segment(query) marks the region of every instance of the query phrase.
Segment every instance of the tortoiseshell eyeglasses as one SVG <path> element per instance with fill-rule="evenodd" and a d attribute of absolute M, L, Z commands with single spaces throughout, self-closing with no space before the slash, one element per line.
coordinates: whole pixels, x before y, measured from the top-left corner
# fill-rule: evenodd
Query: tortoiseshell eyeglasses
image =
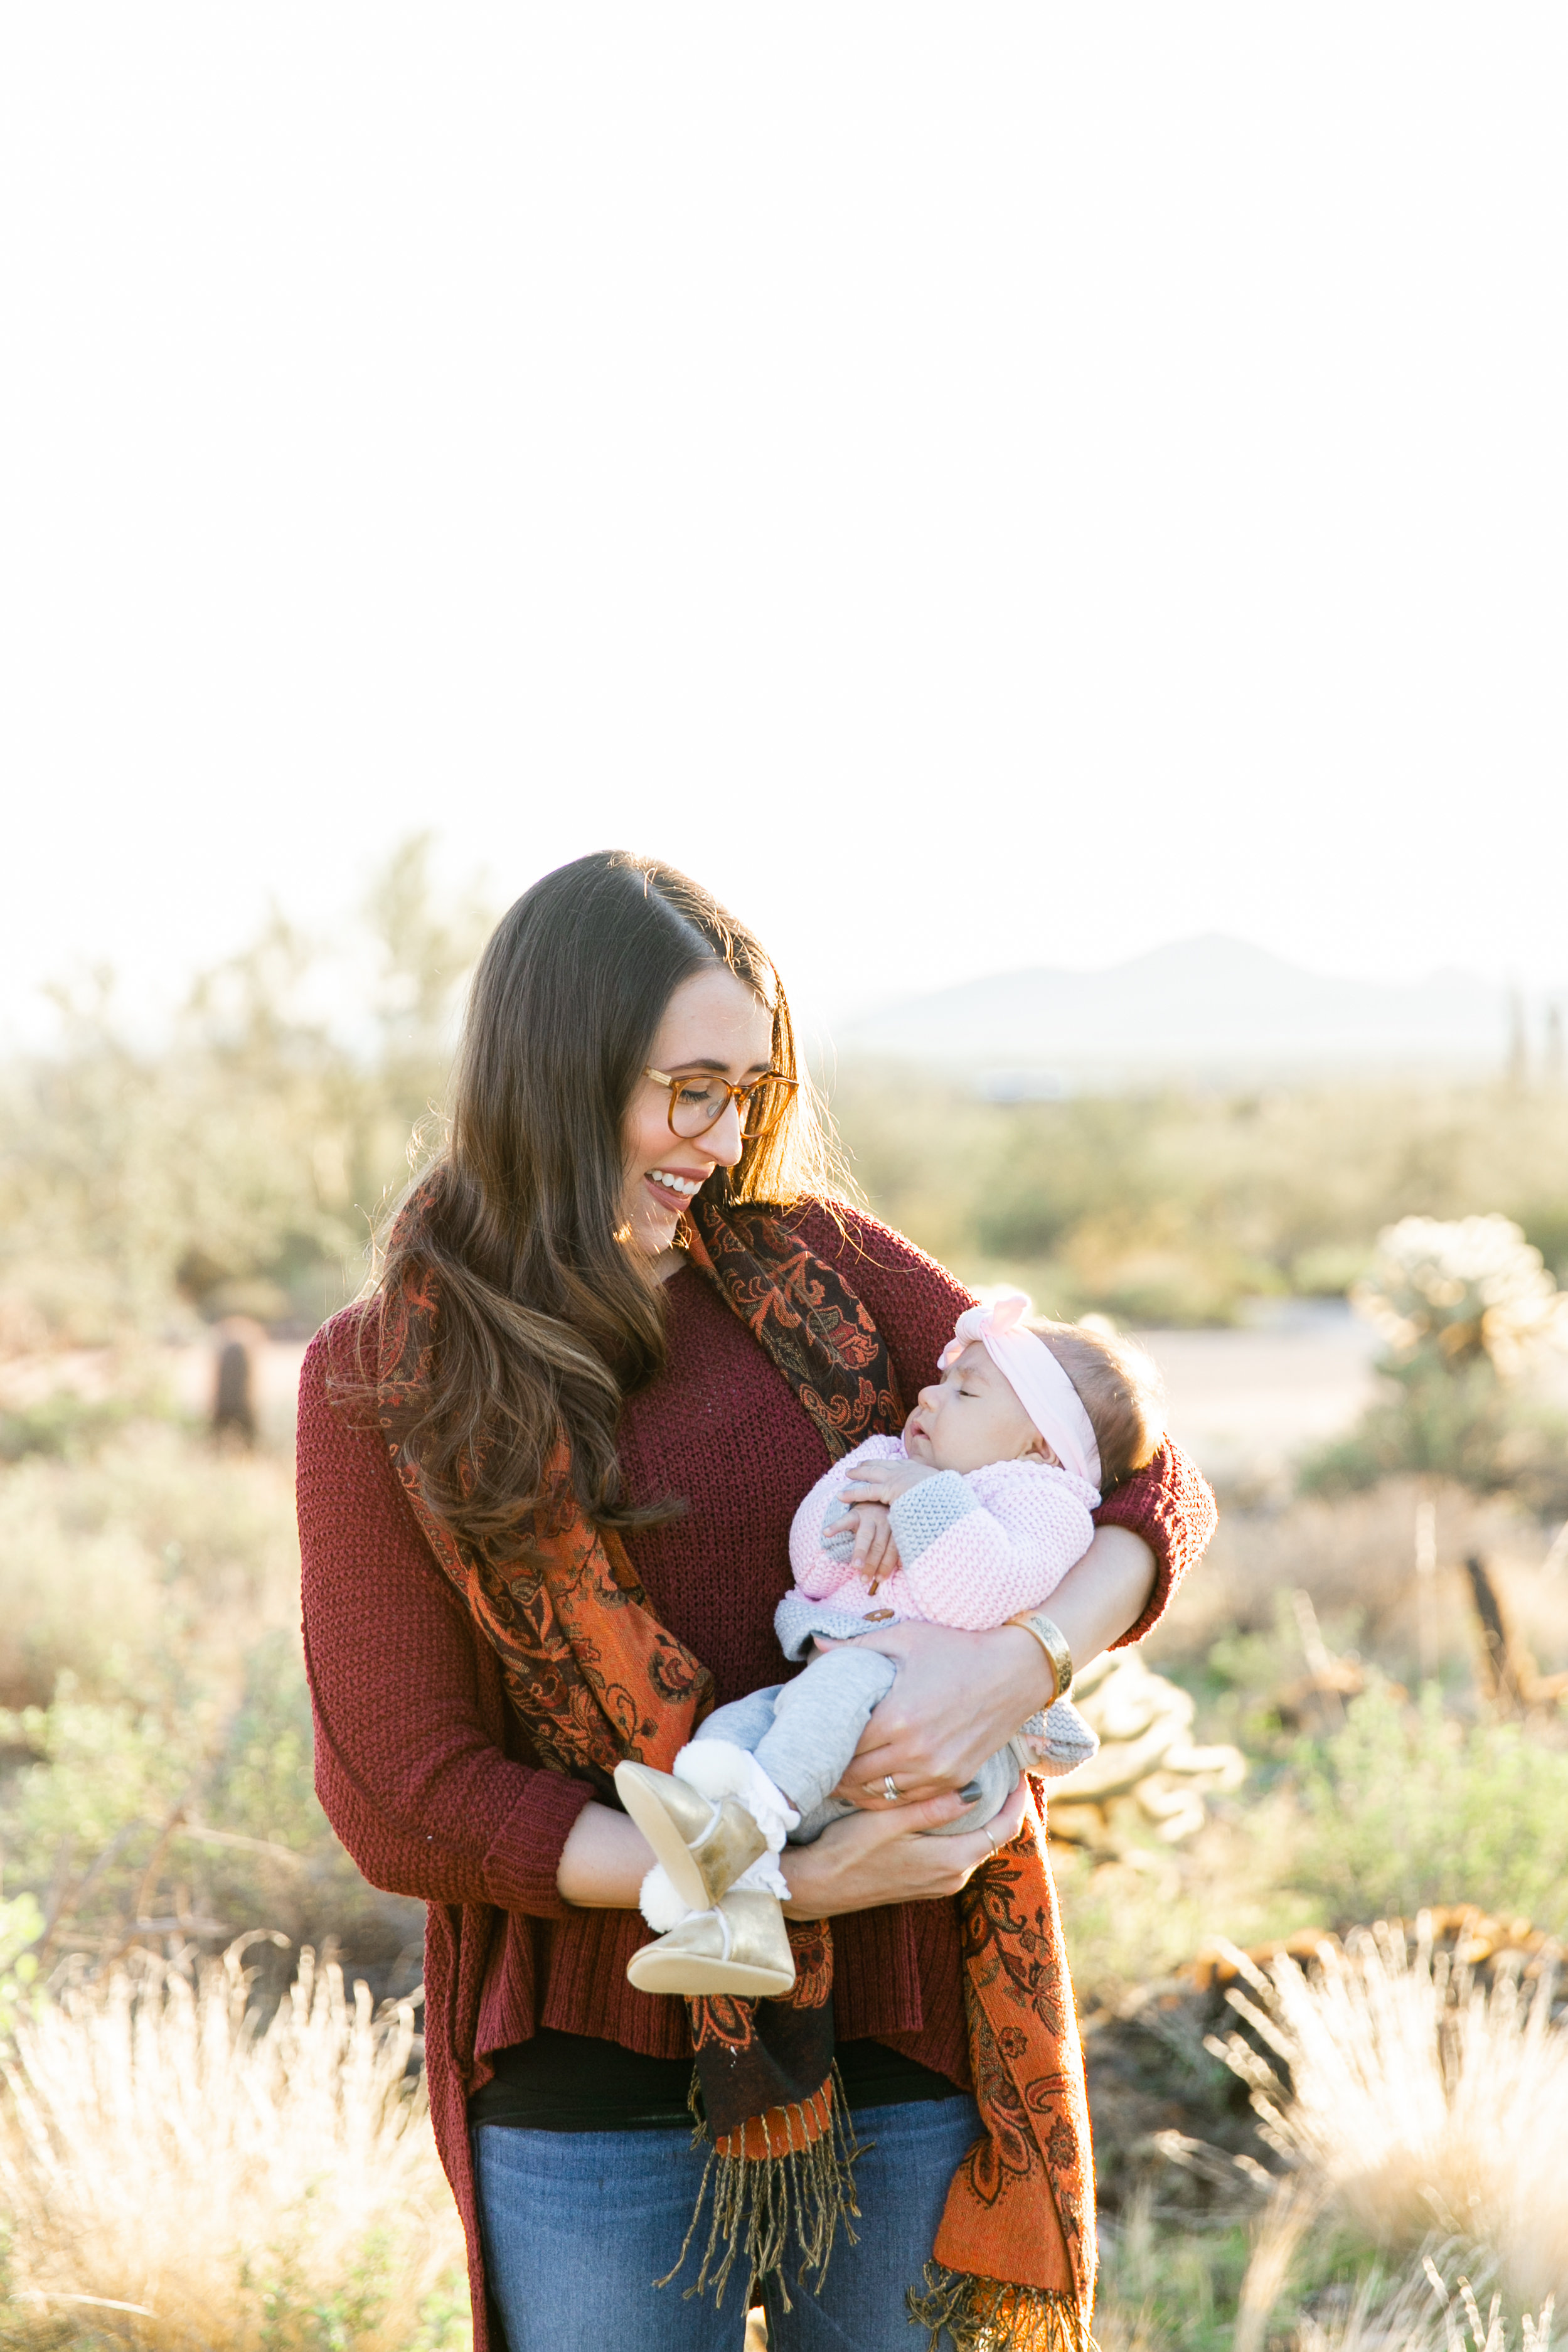
<path fill-rule="evenodd" d="M 698 1074 L 674 1077 L 650 1066 L 643 1072 L 647 1078 L 669 1092 L 668 1123 L 674 1135 L 693 1141 L 708 1132 L 723 1117 L 732 1101 L 737 1106 L 743 1137 L 747 1142 L 762 1140 L 775 1129 L 798 1087 L 799 1080 L 773 1070 L 745 1085 L 734 1086 L 716 1076 Z"/>

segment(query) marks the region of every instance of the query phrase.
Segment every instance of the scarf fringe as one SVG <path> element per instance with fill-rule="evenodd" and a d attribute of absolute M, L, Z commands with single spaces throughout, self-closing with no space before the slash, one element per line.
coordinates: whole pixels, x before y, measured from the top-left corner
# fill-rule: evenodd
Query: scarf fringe
<path fill-rule="evenodd" d="M 784 2311 L 792 2309 L 782 2266 L 792 2234 L 802 2253 L 796 2285 L 813 2274 L 813 2293 L 820 2293 L 841 2222 L 849 2244 L 859 2242 L 851 2220 L 860 2218 L 852 2168 L 862 2148 L 854 2142 L 836 2063 L 831 2073 L 829 2125 L 812 2133 L 806 2112 L 798 2105 L 782 2110 L 791 2145 L 785 2153 L 761 2158 L 726 2155 L 711 2146 L 686 2237 L 672 2271 L 654 2284 L 661 2288 L 677 2277 L 696 2234 L 711 2191 L 710 2226 L 698 2276 L 685 2291 L 685 2299 L 701 2295 L 711 2283 L 716 2309 L 737 2261 L 743 2255 L 747 2265 L 746 2306 L 749 2307 L 761 2277 L 777 2273 Z M 699 2117 L 695 2141 L 709 2136 Z"/>
<path fill-rule="evenodd" d="M 912 2321 L 931 2329 L 927 2352 L 938 2352 L 938 2340 L 945 2329 L 956 2352 L 1096 2352 L 1087 2313 L 1075 2295 L 953 2272 L 934 2262 L 925 2265 L 925 2293 L 912 2287 L 905 2297 Z"/>

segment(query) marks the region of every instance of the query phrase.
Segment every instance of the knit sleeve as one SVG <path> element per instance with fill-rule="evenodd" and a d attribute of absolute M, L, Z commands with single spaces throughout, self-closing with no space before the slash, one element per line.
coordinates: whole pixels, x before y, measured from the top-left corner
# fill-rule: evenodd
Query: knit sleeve
<path fill-rule="evenodd" d="M 1218 1510 L 1212 1490 L 1192 1460 L 1169 1438 L 1147 1466 L 1115 1488 L 1094 1514 L 1097 1526 L 1124 1526 L 1147 1542 L 1156 1558 L 1156 1578 L 1143 1614 L 1112 1647 L 1124 1646 L 1141 1641 L 1165 1613 L 1184 1574 L 1202 1557 L 1217 1525 Z"/>
<path fill-rule="evenodd" d="M 543 1917 L 565 1917 L 555 1874 L 568 1832 L 593 1793 L 591 1786 L 511 1759 L 497 1676 L 486 1671 L 471 1626 L 445 1588 L 396 1484 L 379 1434 L 352 1427 L 327 1400 L 331 1327 L 312 1344 L 301 1374 L 297 1445 L 305 1649 L 316 1728 L 316 1791 L 337 1834 L 372 1885 L 440 1904 L 482 1903 Z"/>

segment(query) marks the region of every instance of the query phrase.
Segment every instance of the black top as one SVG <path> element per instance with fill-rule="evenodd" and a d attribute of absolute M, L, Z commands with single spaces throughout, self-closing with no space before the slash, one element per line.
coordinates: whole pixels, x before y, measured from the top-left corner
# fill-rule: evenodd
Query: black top
<path fill-rule="evenodd" d="M 690 2127 L 693 2118 L 687 2101 L 694 2073 L 692 2060 L 652 2058 L 601 2038 L 545 2029 L 530 2041 L 491 2054 L 495 2076 L 468 2101 L 468 2123 L 565 2132 L 617 2131 Z M 835 2056 L 851 2110 L 965 2095 L 947 2078 L 874 2039 L 856 2039 L 839 2044 Z"/>

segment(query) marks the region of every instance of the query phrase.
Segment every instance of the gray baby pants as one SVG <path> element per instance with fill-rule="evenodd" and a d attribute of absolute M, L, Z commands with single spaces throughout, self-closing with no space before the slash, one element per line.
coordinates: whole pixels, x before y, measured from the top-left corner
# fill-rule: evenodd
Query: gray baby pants
<path fill-rule="evenodd" d="M 850 1646 L 820 1654 L 793 1681 L 752 1692 L 747 1697 L 714 1710 L 695 1734 L 695 1739 L 718 1738 L 747 1750 L 802 1815 L 789 1843 L 810 1843 L 831 1822 L 857 1810 L 831 1793 L 842 1777 L 871 1714 L 895 1679 L 895 1661 L 878 1651 Z M 960 1815 L 928 1833 L 958 1834 L 981 1827 L 992 1818 L 1019 1782 L 1020 1766 L 1009 1747 L 991 1756 L 962 1793 L 969 1801 Z"/>

